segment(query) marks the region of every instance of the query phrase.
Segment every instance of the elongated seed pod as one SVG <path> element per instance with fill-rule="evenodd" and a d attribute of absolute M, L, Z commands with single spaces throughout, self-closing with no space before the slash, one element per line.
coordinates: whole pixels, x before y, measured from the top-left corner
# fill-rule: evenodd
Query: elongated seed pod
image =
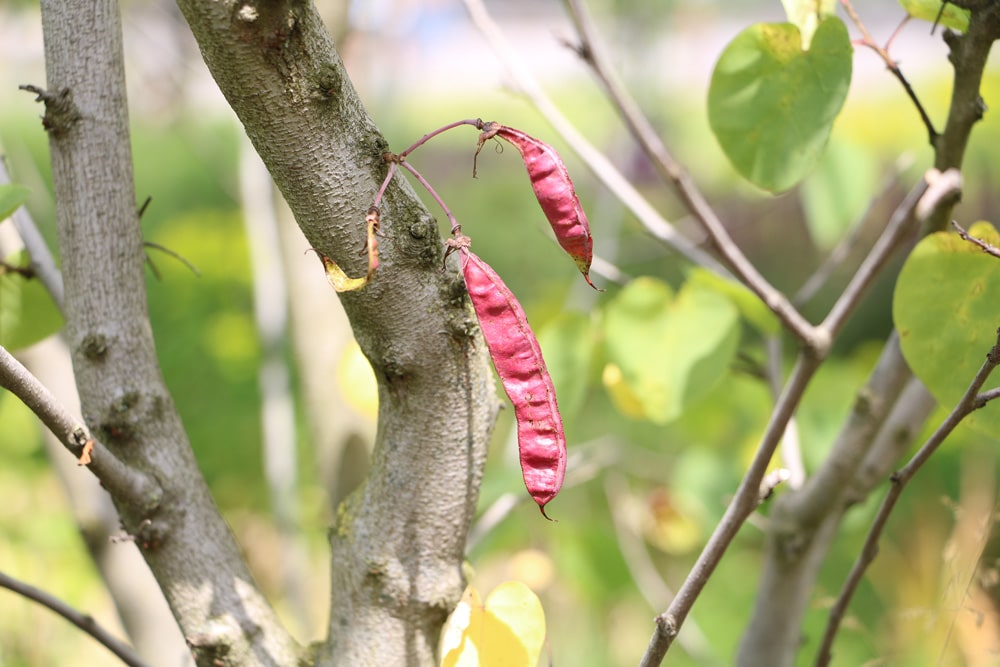
<path fill-rule="evenodd" d="M 593 252 L 593 244 L 588 220 L 582 207 L 569 174 L 560 156 L 553 147 L 519 130 L 502 125 L 496 128 L 488 128 L 483 135 L 489 135 L 495 129 L 495 134 L 514 145 L 521 154 L 537 199 L 552 228 L 558 242 L 574 261 L 588 283 L 596 289 L 589 276 Z"/>
<path fill-rule="evenodd" d="M 553 384 L 542 357 L 540 346 L 528 323 L 522 307 L 494 270 L 464 246 L 462 260 L 463 276 L 494 365 L 514 409 L 518 436 L 519 456 L 526 488 L 546 518 L 545 505 L 557 495 L 564 481 L 566 462 L 566 442 Z"/>

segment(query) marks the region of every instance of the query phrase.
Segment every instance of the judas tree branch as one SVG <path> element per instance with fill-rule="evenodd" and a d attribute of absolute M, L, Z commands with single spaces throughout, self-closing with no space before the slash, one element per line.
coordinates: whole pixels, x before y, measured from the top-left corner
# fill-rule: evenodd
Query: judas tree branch
<path fill-rule="evenodd" d="M 379 388 L 379 424 L 369 479 L 337 510 L 337 521 L 332 531 L 332 589 L 329 635 L 315 657 L 324 664 L 431 664 L 441 625 L 463 591 L 461 568 L 465 542 L 477 498 L 488 438 L 498 406 L 488 362 L 460 277 L 441 270 L 442 243 L 436 223 L 403 179 L 394 177 L 381 202 L 380 268 L 365 289 L 340 295 L 354 334 L 374 369 Z M 199 44 L 206 64 L 290 207 L 309 244 L 355 276 L 364 272 L 365 260 L 356 256 L 365 236 L 364 217 L 388 169 L 382 157 L 389 147 L 361 104 L 331 40 L 311 2 L 222 3 L 206 0 L 180 0 L 179 4 Z M 314 261 L 316 280 L 325 282 L 321 263 Z"/>
<path fill-rule="evenodd" d="M 129 647 L 116 638 L 96 622 L 93 617 L 82 613 L 74 609 L 64 602 L 44 591 L 0 572 L 0 586 L 23 596 L 53 611 L 78 627 L 106 647 L 123 662 L 131 667 L 146 667 L 146 663 Z"/>
<path fill-rule="evenodd" d="M 65 335 L 71 350 L 83 414 L 89 426 L 117 459 L 159 483 L 159 492 L 135 499 L 111 491 L 124 528 L 131 533 L 160 585 L 199 664 L 244 665 L 295 663 L 300 653 L 256 587 L 230 531 L 213 504 L 159 370 L 149 321 L 144 286 L 142 240 L 136 214 L 123 65 L 119 10 L 114 0 L 74 3 L 45 0 L 42 9 L 48 89 L 37 91 L 46 108 L 43 124 L 48 131 L 64 284 Z"/>

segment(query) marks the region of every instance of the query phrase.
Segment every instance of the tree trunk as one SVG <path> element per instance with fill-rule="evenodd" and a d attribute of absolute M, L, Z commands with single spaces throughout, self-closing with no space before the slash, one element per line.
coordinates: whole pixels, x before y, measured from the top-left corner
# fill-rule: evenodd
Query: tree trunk
<path fill-rule="evenodd" d="M 316 651 L 320 664 L 431 664 L 441 625 L 461 594 L 464 544 L 477 499 L 488 439 L 498 406 L 486 355 L 459 275 L 441 271 L 442 245 L 437 225 L 402 178 L 397 178 L 385 195 L 382 211 L 381 265 L 371 285 L 341 297 L 355 335 L 373 367 L 379 384 L 379 425 L 369 480 L 340 506 L 331 538 L 333 553 L 329 640 Z M 228 5 L 202 0 L 180 0 L 180 7 L 191 26 L 209 69 L 241 121 L 311 245 L 355 275 L 365 272 L 357 251 L 364 243 L 364 217 L 388 168 L 381 157 L 387 144 L 359 102 L 329 35 L 311 4 L 298 2 Z M 316 281 L 324 281 L 319 261 L 316 265 Z"/>

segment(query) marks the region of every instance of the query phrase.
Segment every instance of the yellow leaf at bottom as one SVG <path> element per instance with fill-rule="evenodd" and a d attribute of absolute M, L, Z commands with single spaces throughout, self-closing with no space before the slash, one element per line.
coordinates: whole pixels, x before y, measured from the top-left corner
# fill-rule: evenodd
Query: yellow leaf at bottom
<path fill-rule="evenodd" d="M 446 623 L 442 640 L 442 667 L 536 667 L 544 641 L 545 633 L 544 611 L 537 596 L 524 583 L 513 581 L 501 584 L 487 598 L 484 605 L 477 591 L 469 585 L 459 604 Z"/>

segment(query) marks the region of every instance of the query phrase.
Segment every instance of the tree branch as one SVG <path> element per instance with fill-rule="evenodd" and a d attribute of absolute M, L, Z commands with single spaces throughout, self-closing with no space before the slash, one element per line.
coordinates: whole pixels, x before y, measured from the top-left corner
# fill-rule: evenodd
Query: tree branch
<path fill-rule="evenodd" d="M 51 610 L 64 618 L 91 636 L 113 653 L 123 662 L 131 667 L 147 667 L 147 665 L 130 647 L 119 640 L 101 626 L 90 616 L 77 611 L 61 600 L 40 589 L 15 579 L 0 571 L 0 587 L 10 590 Z"/>
<path fill-rule="evenodd" d="M 26 208 L 22 205 L 12 216 L 14 225 L 28 253 L 30 260 L 30 269 L 46 288 L 56 304 L 61 310 L 63 306 L 63 286 L 62 277 L 53 257 L 46 243 Z M 10 183 L 11 179 L 5 159 L 0 155 L 0 184 Z"/>
<path fill-rule="evenodd" d="M 88 466 L 110 493 L 123 501 L 138 504 L 160 496 L 162 492 L 155 478 L 130 467 L 119 459 L 100 442 L 92 438 L 86 427 L 66 411 L 49 391 L 15 358 L 4 347 L 0 346 L 0 385 L 19 398 L 81 463 Z"/>
<path fill-rule="evenodd" d="M 575 49 L 584 61 L 591 67 L 606 90 L 609 98 L 628 128 L 663 180 L 672 185 L 684 204 L 705 230 L 712 243 L 742 282 L 768 306 L 796 338 L 823 356 L 830 341 L 815 332 L 813 327 L 781 292 L 772 286 L 746 257 L 733 240 L 720 219 L 685 170 L 673 157 L 635 101 L 618 79 L 610 65 L 604 45 L 582 0 L 565 0 L 581 41 Z"/>
<path fill-rule="evenodd" d="M 158 480 L 162 492 L 135 501 L 121 494 L 114 497 L 124 527 L 135 539 L 167 599 L 199 664 L 248 665 L 296 662 L 300 652 L 256 587 L 231 533 L 214 506 L 161 375 L 155 353 L 146 304 L 143 243 L 136 213 L 118 5 L 112 0 L 78 4 L 47 0 L 41 3 L 48 89 L 38 95 L 47 107 L 43 124 L 48 131 L 65 293 L 66 339 L 71 349 L 83 416 L 111 453 L 131 468 Z"/>
<path fill-rule="evenodd" d="M 959 401 L 949 414 L 905 466 L 890 478 L 891 485 L 874 519 L 861 551 L 858 556 L 831 611 L 819 650 L 816 663 L 817 667 L 824 667 L 830 663 L 832 645 L 848 605 L 865 572 L 878 553 L 878 542 L 898 499 L 908 483 L 963 419 L 972 412 L 984 406 L 997 392 L 993 392 L 987 397 L 978 392 L 1000 362 L 1000 330 L 998 330 L 998 338 L 980 369 Z"/>
<path fill-rule="evenodd" d="M 558 109 L 547 96 L 535 78 L 520 60 L 492 18 L 481 0 L 462 0 L 473 23 L 484 35 L 520 90 L 601 182 L 631 211 L 650 234 L 693 263 L 710 269 L 729 278 L 729 271 L 714 258 L 700 249 L 676 230 L 631 184 L 614 165 L 583 136 Z"/>

